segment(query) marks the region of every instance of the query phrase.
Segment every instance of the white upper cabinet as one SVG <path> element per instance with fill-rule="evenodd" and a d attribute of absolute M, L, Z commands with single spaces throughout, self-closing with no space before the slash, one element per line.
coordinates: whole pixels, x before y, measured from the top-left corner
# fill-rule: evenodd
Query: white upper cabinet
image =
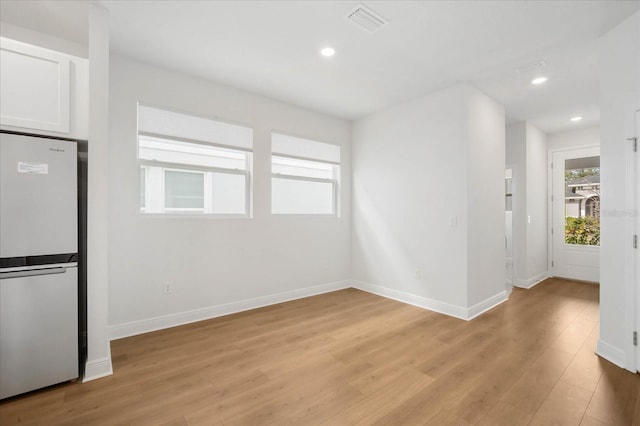
<path fill-rule="evenodd" d="M 0 38 L 0 124 L 3 128 L 38 133 L 57 133 L 72 137 L 82 137 L 84 132 L 77 122 L 79 118 L 72 115 L 77 115 L 82 105 L 78 105 L 78 92 L 86 94 L 86 90 L 77 87 L 78 83 L 83 81 L 88 68 L 86 60 L 51 50 L 5 38 Z M 80 112 L 80 122 L 85 116 Z"/>

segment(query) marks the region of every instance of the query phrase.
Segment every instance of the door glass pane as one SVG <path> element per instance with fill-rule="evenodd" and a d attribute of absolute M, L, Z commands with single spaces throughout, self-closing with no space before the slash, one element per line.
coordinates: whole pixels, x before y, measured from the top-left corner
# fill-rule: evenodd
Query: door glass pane
<path fill-rule="evenodd" d="M 165 209 L 185 209 L 192 210 L 197 209 L 201 210 L 204 209 L 204 173 L 198 172 L 191 172 L 171 171 L 167 170 L 165 173 Z"/>
<path fill-rule="evenodd" d="M 565 243 L 570 244 L 600 246 L 600 197 L 601 193 L 600 180 L 600 156 L 565 160 Z"/>

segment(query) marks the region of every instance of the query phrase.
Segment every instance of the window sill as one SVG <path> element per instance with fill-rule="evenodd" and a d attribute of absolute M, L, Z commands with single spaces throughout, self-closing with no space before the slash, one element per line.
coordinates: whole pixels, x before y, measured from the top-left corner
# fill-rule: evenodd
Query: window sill
<path fill-rule="evenodd" d="M 150 213 L 138 212 L 138 216 L 153 219 L 172 219 L 205 220 L 237 220 L 250 219 L 254 218 L 250 215 L 215 214 L 198 213 L 190 212 L 178 213 L 174 212 L 168 213 Z"/>

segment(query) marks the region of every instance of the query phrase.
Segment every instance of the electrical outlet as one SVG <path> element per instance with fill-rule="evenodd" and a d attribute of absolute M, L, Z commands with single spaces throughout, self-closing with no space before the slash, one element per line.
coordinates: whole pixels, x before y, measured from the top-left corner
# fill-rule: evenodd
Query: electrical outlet
<path fill-rule="evenodd" d="M 164 294 L 171 294 L 172 292 L 172 283 L 170 282 L 165 282 L 163 285 L 163 290 Z"/>

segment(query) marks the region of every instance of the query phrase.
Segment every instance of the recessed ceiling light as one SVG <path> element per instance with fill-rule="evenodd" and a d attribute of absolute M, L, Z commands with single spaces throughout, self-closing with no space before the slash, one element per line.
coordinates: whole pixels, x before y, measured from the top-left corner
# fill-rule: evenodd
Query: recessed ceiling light
<path fill-rule="evenodd" d="M 335 54 L 335 50 L 333 48 L 329 47 L 324 47 L 320 52 L 323 56 L 328 57 L 330 57 L 334 55 Z"/>
<path fill-rule="evenodd" d="M 583 119 L 582 118 L 581 116 L 575 116 L 571 118 L 570 117 L 570 121 L 575 122 L 577 122 Z"/>
<path fill-rule="evenodd" d="M 536 78 L 531 81 L 531 84 L 538 85 L 543 83 L 547 81 L 547 78 L 541 76 Z"/>

